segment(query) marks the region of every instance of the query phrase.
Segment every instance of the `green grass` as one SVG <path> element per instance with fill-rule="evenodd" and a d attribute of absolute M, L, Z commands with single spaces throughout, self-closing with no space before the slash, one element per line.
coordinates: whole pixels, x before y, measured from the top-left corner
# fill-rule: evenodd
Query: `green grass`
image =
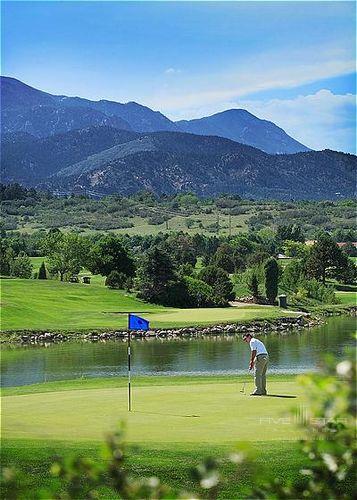
<path fill-rule="evenodd" d="M 33 498 L 32 488 L 61 487 L 60 480 L 49 475 L 49 467 L 53 456 L 85 456 L 99 461 L 105 433 L 114 429 L 120 420 L 126 422 L 127 467 L 134 476 L 157 476 L 165 483 L 175 488 L 191 491 L 195 489 L 190 470 L 207 456 L 223 457 L 235 450 L 244 448 L 255 465 L 244 465 L 238 475 L 235 471 L 235 466 L 227 461 L 222 461 L 221 470 L 225 478 L 219 497 L 228 499 L 243 498 L 248 489 L 265 477 L 278 478 L 286 483 L 299 477 L 299 470 L 307 466 L 309 459 L 301 453 L 297 440 L 305 434 L 290 413 L 291 408 L 305 404 L 304 396 L 294 376 L 279 375 L 268 377 L 269 394 L 294 395 L 296 399 L 269 397 L 253 398 L 240 392 L 242 377 L 155 377 L 135 377 L 133 390 L 134 410 L 130 415 L 127 410 L 127 395 L 124 378 L 63 381 L 6 389 L 2 401 L 2 464 L 15 467 L 27 473 L 26 485 L 28 489 L 26 499 Z M 113 498 L 103 489 L 101 498 Z M 250 381 L 247 391 L 253 386 Z"/>
<path fill-rule="evenodd" d="M 127 376 L 119 376 L 117 377 L 80 378 L 69 380 L 59 380 L 33 384 L 27 385 L 1 388 L 1 396 L 32 394 L 50 392 L 55 392 L 80 389 L 79 390 L 127 387 Z M 191 385 L 213 383 L 217 384 L 232 383 L 232 375 L 214 375 L 210 376 L 204 375 L 196 375 L 193 377 L 185 375 L 175 376 L 157 376 L 135 375 L 135 387 L 150 386 L 155 386 L 186 385 L 189 383 Z M 275 373 L 270 375 L 270 379 L 276 382 L 290 382 L 296 380 L 296 375 L 290 374 L 277 374 Z M 238 374 L 234 376 L 235 383 L 241 383 L 247 380 L 247 375 Z M 16 354 L 15 352 L 9 351 L 5 351 L 2 355 Z"/>
<path fill-rule="evenodd" d="M 241 383 L 232 378 L 221 383 L 207 381 L 200 383 L 173 383 L 158 385 L 134 385 L 133 394 L 133 413 L 127 413 L 127 388 L 122 386 L 66 390 L 18 395 L 9 395 L 3 398 L 2 431 L 5 438 L 42 439 L 81 441 L 100 441 L 107 431 L 114 430 L 118 421 L 124 419 L 127 423 L 127 438 L 129 443 L 186 443 L 233 444 L 238 441 L 283 440 L 294 440 L 301 436 L 301 431 L 292 419 L 288 425 L 282 425 L 282 419 L 292 407 L 303 402 L 301 390 L 293 379 L 270 380 L 268 393 L 280 395 L 295 395 L 297 399 L 289 399 L 277 397 L 264 397 L 256 398 L 240 393 Z M 247 386 L 248 391 L 252 389 L 252 381 Z M 267 425 L 270 432 L 267 436 Z"/>
<path fill-rule="evenodd" d="M 255 320 L 256 319 L 274 319 L 281 316 L 290 316 L 296 313 L 269 306 L 246 305 L 237 308 L 197 309 L 180 309 L 168 308 L 146 303 L 122 291 L 108 289 L 103 286 L 101 277 L 94 277 L 92 285 L 75 284 L 53 280 L 39 280 L 5 279 L 1 281 L 2 297 L 2 330 L 25 330 L 47 329 L 68 331 L 89 329 L 124 328 L 127 323 L 127 312 L 133 312 L 140 313 L 150 320 L 152 327 L 172 327 L 190 325 L 198 325 Z"/>
<path fill-rule="evenodd" d="M 227 456 L 232 450 L 232 446 L 189 446 L 176 444 L 174 448 L 157 444 L 157 445 L 128 447 L 126 466 L 134 477 L 148 477 L 157 476 L 163 482 L 178 490 L 197 491 L 197 487 L 192 481 L 191 469 L 202 461 L 206 456 L 221 457 Z M 272 478 L 278 478 L 285 482 L 296 479 L 299 470 L 307 465 L 306 456 L 302 454 L 297 442 L 267 442 L 251 443 L 248 450 L 248 456 L 254 459 L 254 468 L 247 466 L 242 466 L 237 476 L 235 466 L 226 461 L 221 465 L 220 470 L 225 478 L 219 497 L 229 499 L 242 498 L 249 487 L 256 485 L 254 474 L 261 478 L 263 473 Z M 53 441 L 11 440 L 4 439 L 2 443 L 2 451 L 1 458 L 4 465 L 17 467 L 28 474 L 27 487 L 27 500 L 32 498 L 31 489 L 37 487 L 46 488 L 60 486 L 60 480 L 50 475 L 49 468 L 52 456 L 78 456 L 90 457 L 94 460 L 100 460 L 101 450 L 101 445 L 94 443 L 73 443 Z M 103 492 L 101 497 L 108 498 L 108 492 Z"/>
<path fill-rule="evenodd" d="M 357 303 L 357 293 L 353 291 L 346 292 L 344 291 L 336 291 L 335 293 L 341 304 L 346 305 L 356 305 Z"/>
<path fill-rule="evenodd" d="M 39 257 L 30 257 L 30 260 L 33 266 L 33 271 L 36 272 L 38 271 L 43 261 L 44 262 L 46 263 L 46 257 L 41 257 L 41 256 Z"/>

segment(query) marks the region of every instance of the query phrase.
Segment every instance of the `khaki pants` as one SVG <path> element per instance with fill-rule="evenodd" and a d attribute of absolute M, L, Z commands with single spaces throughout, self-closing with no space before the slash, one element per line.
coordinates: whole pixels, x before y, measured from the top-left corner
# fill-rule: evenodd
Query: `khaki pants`
<path fill-rule="evenodd" d="M 263 354 L 256 357 L 255 362 L 254 380 L 255 384 L 255 388 L 254 393 L 257 394 L 266 394 L 266 373 L 268 365 L 269 357 L 268 355 L 263 355 Z"/>

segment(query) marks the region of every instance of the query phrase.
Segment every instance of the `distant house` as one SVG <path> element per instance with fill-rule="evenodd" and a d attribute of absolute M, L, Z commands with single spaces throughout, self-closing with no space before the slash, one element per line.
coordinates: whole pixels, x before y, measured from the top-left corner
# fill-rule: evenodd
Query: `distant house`
<path fill-rule="evenodd" d="M 337 242 L 337 245 L 341 248 L 347 245 L 347 244 L 351 244 L 352 245 L 356 248 L 357 248 L 357 242 Z M 306 245 L 311 246 L 315 244 L 316 242 L 316 240 L 306 240 L 305 243 Z"/>
<path fill-rule="evenodd" d="M 280 252 L 277 256 L 277 259 L 290 259 L 292 258 L 281 253 Z"/>
<path fill-rule="evenodd" d="M 357 248 L 357 242 L 338 242 L 337 245 L 341 248 L 347 245 L 348 244 L 352 245 L 353 247 Z"/>

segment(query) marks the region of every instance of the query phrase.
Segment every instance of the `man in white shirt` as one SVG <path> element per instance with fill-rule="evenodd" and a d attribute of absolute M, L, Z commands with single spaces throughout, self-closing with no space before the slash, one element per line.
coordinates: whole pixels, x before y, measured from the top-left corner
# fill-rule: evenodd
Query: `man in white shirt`
<path fill-rule="evenodd" d="M 269 358 L 268 353 L 264 344 L 259 340 L 253 337 L 251 334 L 248 333 L 243 335 L 243 340 L 250 344 L 251 352 L 251 356 L 249 366 L 249 370 L 255 368 L 254 373 L 255 390 L 250 395 L 259 396 L 267 394 L 266 387 L 266 374 Z"/>

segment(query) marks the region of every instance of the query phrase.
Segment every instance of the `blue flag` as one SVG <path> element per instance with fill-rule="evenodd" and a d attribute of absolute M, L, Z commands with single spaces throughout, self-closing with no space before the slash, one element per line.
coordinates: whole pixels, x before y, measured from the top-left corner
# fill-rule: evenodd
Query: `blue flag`
<path fill-rule="evenodd" d="M 135 315 L 131 314 L 129 314 L 128 321 L 128 329 L 131 330 L 149 330 L 149 321 L 145 319 Z"/>

